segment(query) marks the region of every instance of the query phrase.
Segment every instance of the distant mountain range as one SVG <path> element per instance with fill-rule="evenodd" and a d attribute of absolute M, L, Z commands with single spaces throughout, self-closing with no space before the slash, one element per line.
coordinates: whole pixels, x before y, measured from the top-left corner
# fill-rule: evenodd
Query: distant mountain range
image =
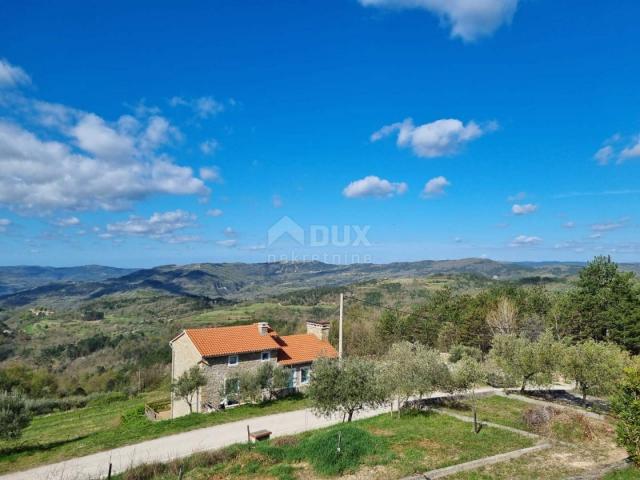
<path fill-rule="evenodd" d="M 513 280 L 534 277 L 561 279 L 575 275 L 585 264 L 577 262 L 500 262 L 487 259 L 470 258 L 457 260 L 402 262 L 383 264 L 365 264 L 335 265 L 318 262 L 236 263 L 204 263 L 184 265 L 169 265 L 137 270 L 95 266 L 64 268 L 40 267 L 0 267 L 0 305 L 7 307 L 20 307 L 30 305 L 61 306 L 95 299 L 108 295 L 144 290 L 154 290 L 165 294 L 241 300 L 273 295 L 296 289 L 345 284 L 385 278 L 418 277 L 437 275 L 474 274 L 488 278 Z M 623 264 L 621 268 L 640 273 L 640 264 Z"/>

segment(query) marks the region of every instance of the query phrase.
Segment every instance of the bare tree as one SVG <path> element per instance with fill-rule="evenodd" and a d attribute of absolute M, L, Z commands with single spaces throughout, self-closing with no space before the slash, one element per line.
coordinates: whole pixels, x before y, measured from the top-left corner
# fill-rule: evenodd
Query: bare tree
<path fill-rule="evenodd" d="M 497 335 L 505 335 L 517 333 L 518 313 L 517 307 L 507 298 L 502 298 L 499 301 L 495 309 L 492 310 L 487 314 L 486 321 L 494 336 Z"/>

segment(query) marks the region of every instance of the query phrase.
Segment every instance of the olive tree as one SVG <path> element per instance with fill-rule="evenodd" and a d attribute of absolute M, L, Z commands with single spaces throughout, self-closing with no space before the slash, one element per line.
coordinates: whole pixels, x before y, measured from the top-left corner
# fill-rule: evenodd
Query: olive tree
<path fill-rule="evenodd" d="M 384 403 L 385 399 L 385 394 L 379 383 L 378 366 L 373 361 L 361 358 L 353 357 L 341 360 L 321 358 L 314 362 L 310 384 L 307 392 L 312 404 L 312 409 L 320 415 L 329 416 L 336 414 L 342 414 L 343 418 L 350 422 L 355 412 L 366 408 L 375 407 Z"/>
<path fill-rule="evenodd" d="M 477 388 L 481 385 L 486 382 L 487 375 L 483 364 L 472 357 L 466 356 L 456 363 L 452 373 L 452 385 L 455 390 L 468 396 L 471 404 L 473 415 L 473 430 L 475 434 L 481 431 L 477 421 Z"/>
<path fill-rule="evenodd" d="M 628 353 L 622 350 L 615 344 L 588 340 L 567 348 L 564 360 L 564 371 L 566 378 L 575 382 L 578 389 L 581 393 L 584 404 L 588 395 L 606 395 L 613 392 L 623 373 L 624 367 L 628 364 L 629 358 Z"/>
<path fill-rule="evenodd" d="M 27 408 L 25 400 L 20 394 L 4 392 L 0 394 L 0 439 L 7 440 L 16 439 L 20 437 L 23 430 L 31 423 L 31 416 Z"/>
<path fill-rule="evenodd" d="M 510 335 L 496 335 L 493 340 L 493 346 L 490 356 L 495 362 L 507 375 L 519 380 L 521 386 L 520 391 L 524 392 L 528 383 L 539 385 L 547 385 L 552 383 L 554 373 L 558 370 L 565 346 L 555 339 L 550 331 L 546 331 L 535 341 L 522 336 Z"/>
<path fill-rule="evenodd" d="M 188 406 L 190 413 L 193 413 L 193 402 L 195 394 L 199 389 L 207 384 L 207 380 L 198 366 L 194 366 L 182 374 L 171 386 L 173 392 L 179 399 L 184 399 Z"/>
<path fill-rule="evenodd" d="M 399 411 L 402 405 L 407 403 L 411 396 L 415 395 L 420 399 L 438 389 L 444 384 L 449 372 L 445 364 L 441 359 L 438 352 L 421 344 L 404 341 L 393 344 L 388 351 L 383 361 L 380 377 L 380 383 L 387 397 L 392 400 L 391 404 L 393 412 L 393 399 L 397 402 Z"/>

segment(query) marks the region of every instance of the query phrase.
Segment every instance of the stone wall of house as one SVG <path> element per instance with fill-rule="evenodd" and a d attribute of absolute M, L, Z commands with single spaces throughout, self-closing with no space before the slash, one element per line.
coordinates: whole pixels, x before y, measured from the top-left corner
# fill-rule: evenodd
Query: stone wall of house
<path fill-rule="evenodd" d="M 262 352 L 255 352 L 238 355 L 239 361 L 237 365 L 233 366 L 228 366 L 228 356 L 215 357 L 207 359 L 208 365 L 203 365 L 203 372 L 207 380 L 207 385 L 202 387 L 200 400 L 202 407 L 202 411 L 206 411 L 206 404 L 210 405 L 214 408 L 218 406 L 224 397 L 222 390 L 227 378 L 231 378 L 244 371 L 257 369 L 262 363 L 266 362 L 261 359 Z M 271 357 L 268 361 L 275 365 L 277 361 L 277 350 L 271 350 Z"/>
<path fill-rule="evenodd" d="M 184 334 L 172 342 L 172 382 L 176 381 L 183 373 L 199 363 L 201 359 L 200 354 L 186 334 Z M 172 393 L 171 398 L 171 403 L 172 419 L 177 417 L 189 414 L 189 407 L 185 400 L 177 398 L 176 399 Z M 193 404 L 193 408 L 194 412 L 199 411 L 200 399 L 197 392 Z"/>

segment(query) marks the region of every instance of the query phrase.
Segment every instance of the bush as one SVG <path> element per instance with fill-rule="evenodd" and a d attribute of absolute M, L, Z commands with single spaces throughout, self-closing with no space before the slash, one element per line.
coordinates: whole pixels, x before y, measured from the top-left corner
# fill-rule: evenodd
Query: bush
<path fill-rule="evenodd" d="M 612 411 L 617 415 L 618 419 L 616 430 L 618 444 L 626 449 L 630 457 L 636 464 L 640 463 L 640 362 L 636 361 L 633 366 L 628 367 L 625 370 L 617 392 L 612 399 Z"/>
<path fill-rule="evenodd" d="M 450 350 L 449 361 L 452 363 L 456 363 L 466 356 L 470 357 L 478 361 L 482 361 L 482 352 L 479 348 L 462 345 L 454 345 Z"/>
<path fill-rule="evenodd" d="M 312 435 L 303 440 L 300 446 L 301 452 L 308 460 L 316 472 L 322 475 L 339 475 L 347 471 L 354 471 L 362 464 L 365 457 L 379 452 L 381 439 L 377 439 L 368 432 L 353 425 L 344 424 Z"/>
<path fill-rule="evenodd" d="M 498 366 L 494 360 L 490 358 L 490 359 L 485 362 L 485 367 L 487 375 L 487 383 L 491 386 L 495 388 L 510 388 L 518 386 L 518 382 L 511 376 Z"/>
<path fill-rule="evenodd" d="M 20 437 L 24 429 L 30 424 L 31 418 L 26 406 L 25 400 L 19 394 L 7 393 L 0 393 L 0 439 L 15 439 Z"/>

